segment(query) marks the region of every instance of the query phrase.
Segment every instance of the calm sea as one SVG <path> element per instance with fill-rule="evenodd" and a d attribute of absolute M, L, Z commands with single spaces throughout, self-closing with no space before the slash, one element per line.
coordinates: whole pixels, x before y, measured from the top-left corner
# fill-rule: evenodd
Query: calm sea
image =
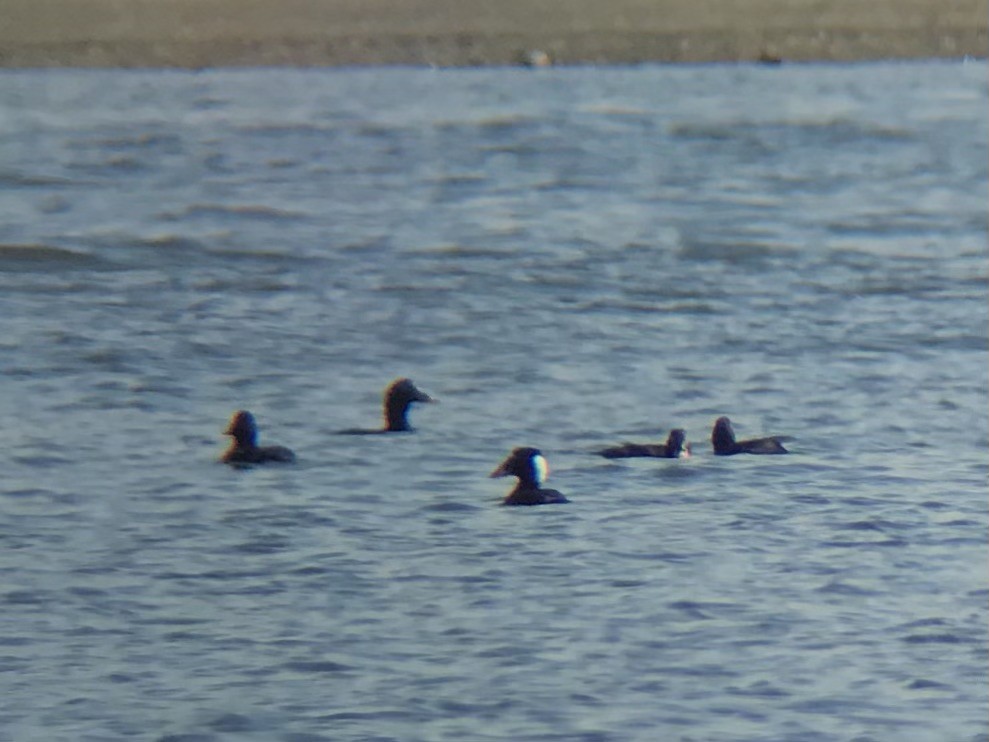
<path fill-rule="evenodd" d="M 985 63 L 452 70 L 33 71 L 0 73 L 0 432 L 4 447 L 0 507 L 0 740 L 181 742 L 261 741 L 896 742 L 987 741 L 987 180 L 989 112 Z M 540 446 L 570 506 L 498 508 L 511 482 L 485 478 L 514 445 Z M 255 412 L 265 441 L 295 448 L 299 464 L 237 472 L 217 463 L 227 419 L 239 407 Z M 415 435 L 346 437 L 334 430 L 378 424 L 381 388 L 404 375 L 441 402 L 414 410 Z M 713 458 L 707 437 L 716 416 L 730 415 L 740 436 L 792 434 L 792 456 Z M 606 461 L 595 450 L 624 440 L 660 441 L 671 427 L 687 428 L 693 459 Z"/>

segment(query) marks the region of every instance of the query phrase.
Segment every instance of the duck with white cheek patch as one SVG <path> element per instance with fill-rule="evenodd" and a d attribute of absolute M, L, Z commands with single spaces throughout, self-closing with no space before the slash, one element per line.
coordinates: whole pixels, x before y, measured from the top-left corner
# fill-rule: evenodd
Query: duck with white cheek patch
<path fill-rule="evenodd" d="M 548 504 L 566 503 L 570 501 L 557 490 L 545 488 L 541 486 L 548 475 L 549 469 L 545 458 L 537 448 L 521 447 L 513 450 L 509 456 L 489 475 L 493 478 L 507 476 L 516 476 L 519 482 L 501 503 L 507 506 L 526 506 Z"/>

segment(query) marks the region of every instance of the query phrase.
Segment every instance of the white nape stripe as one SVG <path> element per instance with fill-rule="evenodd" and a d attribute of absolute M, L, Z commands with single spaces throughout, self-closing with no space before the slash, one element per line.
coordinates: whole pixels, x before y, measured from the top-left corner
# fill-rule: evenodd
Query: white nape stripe
<path fill-rule="evenodd" d="M 548 479 L 549 471 L 548 461 L 541 455 L 534 455 L 531 462 L 537 486 L 540 485 Z"/>

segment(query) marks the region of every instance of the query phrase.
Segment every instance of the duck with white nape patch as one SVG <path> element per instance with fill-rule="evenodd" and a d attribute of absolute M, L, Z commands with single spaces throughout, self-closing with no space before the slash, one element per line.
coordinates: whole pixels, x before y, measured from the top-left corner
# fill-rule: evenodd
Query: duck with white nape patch
<path fill-rule="evenodd" d="M 489 476 L 493 478 L 508 476 L 516 476 L 519 482 L 501 503 L 507 506 L 526 506 L 565 503 L 570 502 L 562 493 L 553 489 L 543 488 L 542 484 L 548 476 L 549 470 L 548 463 L 539 449 L 528 447 L 514 448 L 511 453 Z"/>

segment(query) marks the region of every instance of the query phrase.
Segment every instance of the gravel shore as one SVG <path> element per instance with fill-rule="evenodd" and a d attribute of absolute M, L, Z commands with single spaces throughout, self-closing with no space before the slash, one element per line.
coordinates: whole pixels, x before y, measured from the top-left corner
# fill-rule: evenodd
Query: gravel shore
<path fill-rule="evenodd" d="M 4 22 L 0 24 L 0 67 L 118 67 L 317 66 L 403 64 L 447 66 L 499 65 L 524 63 L 611 64 L 654 62 L 860 60 L 877 59 L 985 56 L 989 48 L 989 0 L 4 0 Z"/>

